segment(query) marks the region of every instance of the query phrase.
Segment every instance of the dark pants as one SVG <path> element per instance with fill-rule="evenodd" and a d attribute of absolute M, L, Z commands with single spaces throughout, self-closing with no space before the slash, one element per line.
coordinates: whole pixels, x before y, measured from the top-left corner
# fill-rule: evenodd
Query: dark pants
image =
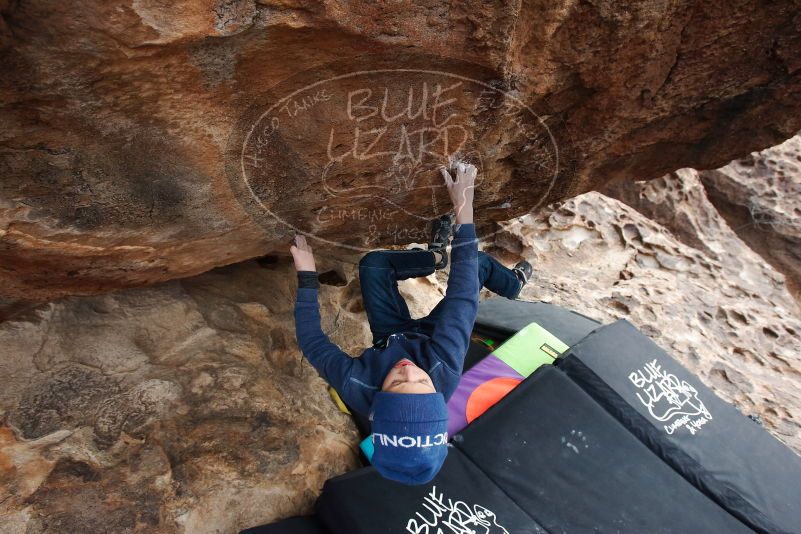
<path fill-rule="evenodd" d="M 408 331 L 415 331 L 430 335 L 441 308 L 439 304 L 425 317 L 418 319 L 412 319 L 405 301 L 399 292 L 397 281 L 415 277 L 427 276 L 435 271 L 435 258 L 433 252 L 426 250 L 384 250 L 372 251 L 363 256 L 359 264 L 359 273 L 363 302 L 373 336 L 373 344 L 380 345 L 390 334 Z M 512 299 L 517 296 L 522 286 L 520 281 L 511 269 L 505 267 L 483 251 L 478 251 L 478 273 L 480 285 L 501 296 Z"/>

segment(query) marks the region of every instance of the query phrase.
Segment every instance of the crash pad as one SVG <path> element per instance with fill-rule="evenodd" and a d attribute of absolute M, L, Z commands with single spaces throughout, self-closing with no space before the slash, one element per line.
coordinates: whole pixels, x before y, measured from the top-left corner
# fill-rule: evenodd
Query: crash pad
<path fill-rule="evenodd" d="M 665 462 L 712 499 L 759 532 L 801 532 L 801 458 L 756 423 L 718 397 L 697 378 L 650 339 L 624 319 L 600 328 L 572 347 L 557 364 L 576 383 Z"/>
<path fill-rule="evenodd" d="M 496 350 L 492 354 L 516 371 L 523 377 L 527 377 L 541 365 L 546 364 L 552 364 L 555 359 L 569 347 L 564 342 L 536 322 L 532 322 L 524 327 L 507 340 Z"/>
<path fill-rule="evenodd" d="M 693 532 L 738 533 L 752 532 L 747 527 L 689 483 L 645 446 L 559 369 L 545 364 L 494 407 L 452 439 L 452 444 L 462 452 L 512 500 L 549 532 L 640 532 L 683 533 Z"/>
<path fill-rule="evenodd" d="M 449 415 L 448 428 L 449 435 L 453 436 L 495 404 L 541 365 L 553 363 L 554 359 L 568 348 L 565 343 L 536 323 L 532 323 L 525 326 L 462 376 L 456 390 L 447 403 Z"/>
<path fill-rule="evenodd" d="M 321 523 L 316 516 L 297 516 L 273 523 L 246 529 L 238 534 L 327 534 L 330 532 Z"/>
<path fill-rule="evenodd" d="M 574 344 L 602 324 L 597 321 L 575 312 L 550 303 L 534 301 L 514 300 L 496 296 L 480 301 L 473 330 L 476 334 L 487 337 L 501 343 L 529 324 L 535 322 L 568 345 Z"/>
<path fill-rule="evenodd" d="M 363 468 L 329 480 L 325 483 L 322 493 L 315 506 L 316 513 L 333 534 L 368 534 L 449 533 L 465 534 L 469 532 L 523 534 L 545 534 L 544 530 L 461 452 L 449 446 L 449 453 L 441 470 L 430 483 L 416 486 L 404 485 L 384 478 L 372 467 Z"/>
<path fill-rule="evenodd" d="M 523 380 L 523 376 L 493 354 L 490 354 L 463 375 L 456 389 L 447 404 L 449 418 L 448 423 L 448 436 L 453 436 L 500 399 L 517 384 Z M 469 404 L 471 413 L 467 413 Z M 504 380 L 499 384 L 496 380 Z"/>

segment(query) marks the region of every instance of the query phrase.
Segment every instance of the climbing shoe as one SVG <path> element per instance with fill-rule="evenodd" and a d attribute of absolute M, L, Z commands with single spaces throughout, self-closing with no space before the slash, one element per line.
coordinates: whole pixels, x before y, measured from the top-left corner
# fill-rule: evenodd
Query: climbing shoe
<path fill-rule="evenodd" d="M 533 268 L 531 264 L 524 260 L 520 260 L 512 269 L 517 278 L 521 281 L 521 287 L 517 294 L 513 297 L 516 299 L 519 295 L 523 288 L 531 277 L 533 272 Z"/>
<path fill-rule="evenodd" d="M 431 240 L 427 247 L 429 251 L 440 253 L 442 258 L 440 262 L 435 263 L 435 269 L 439 270 L 445 268 L 448 263 L 448 257 L 447 248 L 452 232 L 452 227 L 454 219 L 452 213 L 438 217 L 432 221 Z"/>

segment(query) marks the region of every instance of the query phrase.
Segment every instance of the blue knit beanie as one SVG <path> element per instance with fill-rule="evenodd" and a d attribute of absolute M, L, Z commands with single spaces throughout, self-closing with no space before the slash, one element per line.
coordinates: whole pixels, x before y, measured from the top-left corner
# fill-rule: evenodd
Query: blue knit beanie
<path fill-rule="evenodd" d="M 448 412 L 442 393 L 412 394 L 385 392 L 381 391 L 375 395 L 371 409 L 373 453 L 372 463 L 383 477 L 410 485 L 423 484 L 432 480 L 439 471 L 447 455 L 447 434 Z"/>

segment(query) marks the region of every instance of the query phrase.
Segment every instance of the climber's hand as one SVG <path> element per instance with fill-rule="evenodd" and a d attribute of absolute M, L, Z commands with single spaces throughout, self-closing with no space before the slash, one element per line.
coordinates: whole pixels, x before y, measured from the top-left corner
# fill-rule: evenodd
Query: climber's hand
<path fill-rule="evenodd" d="M 455 181 L 448 169 L 444 166 L 439 169 L 446 183 L 450 197 L 453 203 L 456 217 L 454 221 L 458 224 L 468 224 L 473 223 L 473 203 L 475 184 L 475 179 L 477 174 L 477 170 L 475 166 L 469 163 L 457 162 L 451 171 L 456 175 Z"/>
<path fill-rule="evenodd" d="M 301 235 L 296 235 L 294 239 L 294 244 L 290 246 L 290 251 L 293 257 L 295 267 L 297 271 L 316 271 L 315 263 L 311 247 L 307 244 L 305 236 Z"/>

